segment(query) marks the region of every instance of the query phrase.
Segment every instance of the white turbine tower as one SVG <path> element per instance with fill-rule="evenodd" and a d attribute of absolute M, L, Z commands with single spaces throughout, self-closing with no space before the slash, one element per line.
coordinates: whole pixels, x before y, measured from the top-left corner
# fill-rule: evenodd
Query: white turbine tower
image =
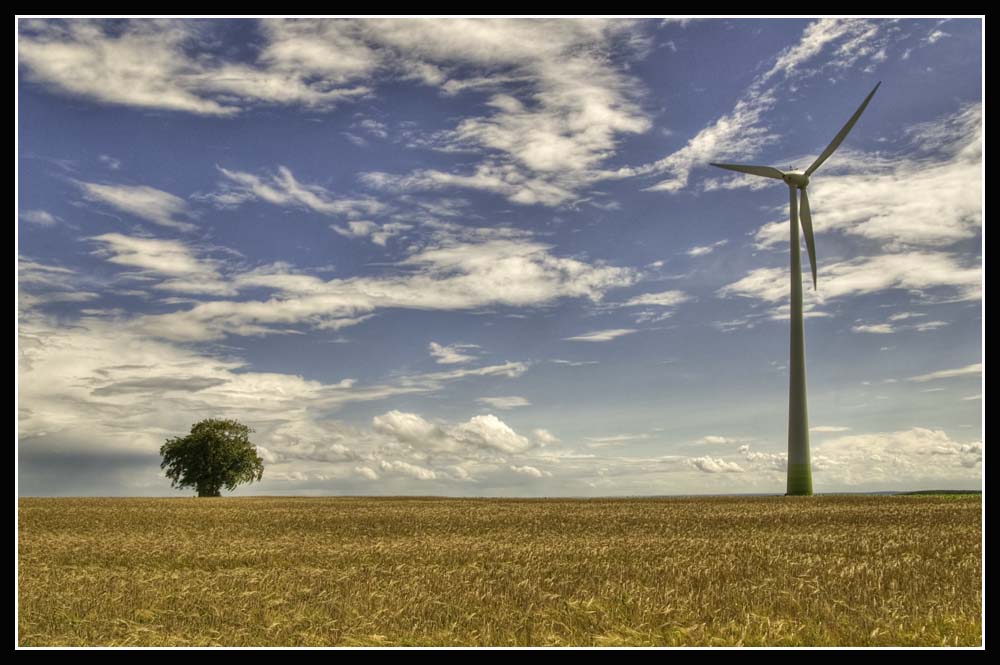
<path fill-rule="evenodd" d="M 797 190 L 801 191 L 801 223 L 811 264 L 814 290 L 817 286 L 817 269 L 814 236 L 807 192 L 810 177 L 837 149 L 851 130 L 871 100 L 881 83 L 879 82 L 828 146 L 805 171 L 782 171 L 774 167 L 747 165 L 711 163 L 716 167 L 785 181 L 789 185 L 790 195 L 791 255 L 790 368 L 788 437 L 787 495 L 812 495 L 812 487 L 806 390 L 800 247 L 798 228 L 800 222 Z"/>

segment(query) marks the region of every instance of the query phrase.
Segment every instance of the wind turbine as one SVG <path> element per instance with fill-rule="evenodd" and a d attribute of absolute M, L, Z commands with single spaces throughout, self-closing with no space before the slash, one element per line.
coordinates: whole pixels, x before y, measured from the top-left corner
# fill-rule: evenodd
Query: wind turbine
<path fill-rule="evenodd" d="M 800 221 L 797 190 L 801 191 L 801 223 L 812 270 L 814 289 L 817 289 L 817 271 L 814 236 L 807 192 L 810 177 L 838 148 L 865 110 L 881 83 L 879 82 L 827 147 L 805 171 L 783 171 L 769 166 L 711 163 L 716 167 L 785 181 L 790 190 L 790 214 L 791 240 L 790 373 L 788 433 L 787 495 L 812 495 L 812 483 L 806 391 L 802 293 L 802 278 L 798 227 Z"/>

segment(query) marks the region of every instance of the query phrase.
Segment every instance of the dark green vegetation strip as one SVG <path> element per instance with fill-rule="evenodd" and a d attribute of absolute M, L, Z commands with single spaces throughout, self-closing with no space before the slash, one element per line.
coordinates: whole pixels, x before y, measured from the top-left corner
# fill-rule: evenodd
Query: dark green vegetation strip
<path fill-rule="evenodd" d="M 598 500 L 487 500 L 344 498 L 108 499 L 20 499 L 19 638 L 23 645 L 976 645 L 981 643 L 981 506 L 979 497 L 924 498 L 839 496 L 804 498 L 721 498 Z"/>

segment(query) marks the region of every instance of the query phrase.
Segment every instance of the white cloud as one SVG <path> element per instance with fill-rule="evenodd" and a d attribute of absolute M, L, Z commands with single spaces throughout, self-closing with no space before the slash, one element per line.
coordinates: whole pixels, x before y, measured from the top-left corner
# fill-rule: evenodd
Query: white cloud
<path fill-rule="evenodd" d="M 824 433 L 830 433 L 846 431 L 850 430 L 850 427 L 840 426 L 814 426 L 810 428 L 809 432 Z"/>
<path fill-rule="evenodd" d="M 532 435 L 536 442 L 542 446 L 547 446 L 559 443 L 560 439 L 547 430 L 540 428 L 533 429 Z"/>
<path fill-rule="evenodd" d="M 701 471 L 707 473 L 743 473 L 744 469 L 734 462 L 730 462 L 719 458 L 715 458 L 707 456 L 687 459 L 688 464 Z"/>
<path fill-rule="evenodd" d="M 894 322 L 901 321 L 913 318 L 923 317 L 927 315 L 922 313 L 908 312 L 901 312 L 896 314 L 891 315 L 888 319 L 889 322 Z"/>
<path fill-rule="evenodd" d="M 19 219 L 42 226 L 53 226 L 58 223 L 58 219 L 50 213 L 44 210 L 26 210 L 19 213 Z"/>
<path fill-rule="evenodd" d="M 952 36 L 950 34 L 945 32 L 938 29 L 934 29 L 926 38 L 925 41 L 929 44 L 933 44 L 939 41 L 944 38 Z"/>
<path fill-rule="evenodd" d="M 83 182 L 78 182 L 88 200 L 100 202 L 126 213 L 157 224 L 183 231 L 193 231 L 198 227 L 187 222 L 178 221 L 177 217 L 191 216 L 187 204 L 183 199 L 169 193 L 147 186 L 111 185 Z"/>
<path fill-rule="evenodd" d="M 852 326 L 852 331 L 859 333 L 882 334 L 891 334 L 896 332 L 896 329 L 890 324 L 885 323 L 881 324 L 861 325 Z"/>
<path fill-rule="evenodd" d="M 786 78 L 802 73 L 803 69 L 821 53 L 828 50 L 832 51 L 824 63 L 825 67 L 843 69 L 849 67 L 862 57 L 878 55 L 880 41 L 876 39 L 879 31 L 879 25 L 871 21 L 860 19 L 820 19 L 808 26 L 799 42 L 783 51 L 765 77 L 766 79 L 781 73 Z"/>
<path fill-rule="evenodd" d="M 787 453 L 774 453 L 753 451 L 750 446 L 745 444 L 739 447 L 738 451 L 754 470 L 773 471 L 784 473 L 787 469 Z"/>
<path fill-rule="evenodd" d="M 365 197 L 357 198 L 339 197 L 320 185 L 300 183 L 288 167 L 279 166 L 276 173 L 259 176 L 251 173 L 216 167 L 226 179 L 216 191 L 199 197 L 221 207 L 225 208 L 237 206 L 252 200 L 261 200 L 279 206 L 300 208 L 326 215 L 360 216 L 379 213 L 385 209 L 385 205 L 373 199 Z M 376 233 L 383 246 L 388 238 L 403 230 L 402 225 L 395 225 L 388 229 L 369 222 L 360 221 L 348 225 L 341 233 L 345 235 L 372 237 L 377 243 Z"/>
<path fill-rule="evenodd" d="M 575 367 L 599 364 L 599 361 L 573 361 L 562 359 L 553 359 L 551 362 L 568 366 Z"/>
<path fill-rule="evenodd" d="M 392 222 L 383 224 L 379 224 L 369 221 L 350 221 L 345 226 L 333 225 L 330 228 L 340 235 L 351 238 L 368 238 L 375 244 L 383 247 L 387 245 L 388 240 L 414 227 L 409 224 Z"/>
<path fill-rule="evenodd" d="M 491 414 L 472 417 L 468 422 L 457 426 L 449 432 L 452 437 L 463 444 L 482 448 L 493 449 L 506 453 L 517 453 L 526 451 L 535 445 L 531 441 L 515 432 L 498 418 Z"/>
<path fill-rule="evenodd" d="M 961 257 L 945 252 L 912 251 L 863 257 L 826 265 L 821 264 L 818 277 L 819 291 L 814 292 L 809 283 L 804 291 L 804 302 L 807 309 L 828 299 L 850 297 L 895 289 L 900 289 L 929 297 L 939 292 L 958 300 L 976 300 L 981 297 L 982 273 L 978 266 L 967 266 Z M 788 298 L 788 271 L 784 268 L 757 268 L 736 282 L 724 286 L 717 292 L 720 297 L 737 296 L 751 298 L 775 303 Z M 804 282 L 811 282 L 810 276 L 804 275 Z"/>
<path fill-rule="evenodd" d="M 606 330 L 596 331 L 563 339 L 567 341 L 602 342 L 610 341 L 622 336 L 628 335 L 639 331 L 635 329 L 610 329 Z"/>
<path fill-rule="evenodd" d="M 879 481 L 897 482 L 905 478 L 911 482 L 931 478 L 951 481 L 975 479 L 981 471 L 983 447 L 980 441 L 963 443 L 952 440 L 944 431 L 921 428 L 913 428 L 903 431 L 846 436 L 824 442 L 814 447 L 817 456 L 828 460 L 829 472 L 841 482 L 848 485 Z"/>
<path fill-rule="evenodd" d="M 454 450 L 456 446 L 454 441 L 449 437 L 443 428 L 430 422 L 416 414 L 393 410 L 373 418 L 373 427 L 375 431 L 416 447 L 433 450 Z"/>
<path fill-rule="evenodd" d="M 524 397 L 516 396 L 498 396 L 494 397 L 486 397 L 478 398 L 477 401 L 488 406 L 498 409 L 505 410 L 521 407 L 530 406 L 531 402 Z"/>
<path fill-rule="evenodd" d="M 770 70 L 756 78 L 731 110 L 701 130 L 677 151 L 655 162 L 637 167 L 628 167 L 604 173 L 603 177 L 616 178 L 657 175 L 667 177 L 647 189 L 675 193 L 687 187 L 692 172 L 712 162 L 731 160 L 746 162 L 778 137 L 764 122 L 764 117 L 778 105 L 778 85 L 800 80 L 817 74 L 812 64 L 820 54 L 825 54 L 824 66 L 827 70 L 842 71 L 863 59 L 875 59 L 892 32 L 883 29 L 881 23 L 862 19 L 820 19 L 809 25 L 798 42 L 780 53 Z M 712 179 L 707 185 L 712 188 L 729 186 Z M 751 182 L 748 178 L 738 177 L 743 182 Z"/>
<path fill-rule="evenodd" d="M 925 332 L 940 329 L 951 324 L 948 322 L 934 320 L 936 321 L 929 321 L 916 324 L 912 326 L 912 329 L 919 332 Z"/>
<path fill-rule="evenodd" d="M 725 245 L 728 243 L 727 238 L 708 245 L 702 246 L 695 246 L 688 250 L 687 250 L 686 254 L 692 257 L 698 257 L 707 255 L 711 253 L 716 249 Z"/>
<path fill-rule="evenodd" d="M 466 422 L 452 426 L 444 426 L 433 424 L 416 414 L 399 412 L 394 410 L 372 419 L 375 431 L 414 448 L 423 451 L 473 454 L 477 451 L 488 451 L 512 454 L 523 453 L 538 445 L 518 434 L 494 415 L 476 415 Z"/>
<path fill-rule="evenodd" d="M 406 462 L 397 460 L 389 461 L 384 460 L 380 462 L 380 467 L 382 471 L 410 477 L 419 480 L 432 480 L 437 478 L 437 474 L 433 470 Z"/>
<path fill-rule="evenodd" d="M 98 160 L 108 168 L 112 170 L 116 171 L 120 169 L 122 165 L 122 161 L 109 155 L 102 154 L 98 156 Z"/>
<path fill-rule="evenodd" d="M 839 162 L 839 168 L 829 172 L 825 171 L 810 184 L 810 200 L 816 234 L 838 232 L 879 242 L 888 250 L 896 251 L 917 247 L 944 247 L 975 236 L 982 227 L 982 181 L 983 118 L 981 104 L 965 106 L 957 113 L 908 128 L 907 133 L 912 142 L 899 157 L 854 153 Z M 787 220 L 764 225 L 756 234 L 757 245 L 762 248 L 788 242 Z"/>
<path fill-rule="evenodd" d="M 218 269 L 220 265 L 215 261 L 197 258 L 192 250 L 184 243 L 179 241 L 129 236 L 117 233 L 110 233 L 90 238 L 103 246 L 96 253 L 110 263 L 136 269 L 135 275 L 164 277 L 169 278 L 156 285 L 157 289 L 194 294 L 235 295 L 236 291 L 232 285 L 224 280 Z"/>
<path fill-rule="evenodd" d="M 133 325 L 149 334 L 175 340 L 196 341 L 219 339 L 229 334 L 258 335 L 287 331 L 292 326 L 303 324 L 332 330 L 357 324 L 380 308 L 401 308 L 428 310 L 466 310 L 491 305 L 524 306 L 542 305 L 564 297 L 586 297 L 597 302 L 608 289 L 632 284 L 636 278 L 634 270 L 591 265 L 575 259 L 558 258 L 549 253 L 549 246 L 533 242 L 509 240 L 490 240 L 483 242 L 445 242 L 416 252 L 397 264 L 405 273 L 324 281 L 316 277 L 291 273 L 286 266 L 279 265 L 238 275 L 232 280 L 236 289 L 267 288 L 275 294 L 267 301 L 216 301 L 196 304 L 189 309 L 138 318 Z"/>
<path fill-rule="evenodd" d="M 692 298 L 682 291 L 676 290 L 669 290 L 664 292 L 642 294 L 632 298 L 625 303 L 626 306 L 648 306 L 650 305 L 668 307 L 672 307 L 688 301 Z"/>
<path fill-rule="evenodd" d="M 700 443 L 711 444 L 731 444 L 743 441 L 743 439 L 714 435 L 707 435 L 700 439 Z"/>
<path fill-rule="evenodd" d="M 442 345 L 432 341 L 429 345 L 429 352 L 436 360 L 437 364 L 459 364 L 468 362 L 476 359 L 476 356 L 467 354 L 462 352 L 463 349 L 476 349 L 481 348 L 477 345 L 471 344 L 464 344 Z"/>
<path fill-rule="evenodd" d="M 115 22 L 85 19 L 61 20 L 36 19 L 22 26 L 18 41 L 19 57 L 28 70 L 28 77 L 60 91 L 105 103 L 216 116 L 232 116 L 244 109 L 263 104 L 300 105 L 321 110 L 368 93 L 369 88 L 351 83 L 371 73 L 380 61 L 377 53 L 356 36 L 357 26 L 351 22 L 325 21 L 263 21 L 264 45 L 256 62 L 227 61 L 217 53 L 209 54 L 203 46 L 218 41 L 211 23 L 187 20 L 141 19 Z"/>
<path fill-rule="evenodd" d="M 983 368 L 982 363 L 974 363 L 961 368 L 941 370 L 921 375 L 911 377 L 907 380 L 917 382 L 925 382 L 933 380 L 961 377 L 968 377 L 981 375 Z"/>
<path fill-rule="evenodd" d="M 902 313 L 896 315 L 890 316 L 887 322 L 878 324 L 860 324 L 852 327 L 852 331 L 862 333 L 890 334 L 902 331 L 907 331 L 926 332 L 936 330 L 948 326 L 948 322 L 935 320 L 908 324 L 901 324 L 900 321 L 906 321 L 912 318 L 925 315 L 910 313 Z"/>
<path fill-rule="evenodd" d="M 510 470 L 516 473 L 536 478 L 551 477 L 552 475 L 550 472 L 541 470 L 532 466 L 522 466 L 510 465 Z"/>
<path fill-rule="evenodd" d="M 19 311 L 24 313 L 45 304 L 61 302 L 74 302 L 83 303 L 99 298 L 99 294 L 86 290 L 90 286 L 90 280 L 73 270 L 59 266 L 44 264 L 19 256 L 17 265 L 18 275 L 18 301 Z"/>
<path fill-rule="evenodd" d="M 378 474 L 374 470 L 369 467 L 355 467 L 354 470 L 356 474 L 360 476 L 369 480 L 378 480 Z"/>

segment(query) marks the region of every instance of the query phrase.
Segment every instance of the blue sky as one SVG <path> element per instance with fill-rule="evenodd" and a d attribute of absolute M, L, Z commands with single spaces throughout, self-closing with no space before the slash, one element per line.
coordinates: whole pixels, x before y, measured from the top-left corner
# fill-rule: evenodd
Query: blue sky
<path fill-rule="evenodd" d="M 173 495 L 159 468 L 158 446 L 205 417 L 233 417 L 251 425 L 267 467 L 264 480 L 238 494 L 403 494 L 553 496 L 783 492 L 787 417 L 788 192 L 779 182 L 713 169 L 712 160 L 806 168 L 879 80 L 883 85 L 846 141 L 813 177 L 809 188 L 817 240 L 819 290 L 806 287 L 806 347 L 814 480 L 817 492 L 980 486 L 982 470 L 982 23 L 977 19 L 515 20 L 21 20 L 19 24 L 18 140 L 19 490 L 22 495 Z"/>

